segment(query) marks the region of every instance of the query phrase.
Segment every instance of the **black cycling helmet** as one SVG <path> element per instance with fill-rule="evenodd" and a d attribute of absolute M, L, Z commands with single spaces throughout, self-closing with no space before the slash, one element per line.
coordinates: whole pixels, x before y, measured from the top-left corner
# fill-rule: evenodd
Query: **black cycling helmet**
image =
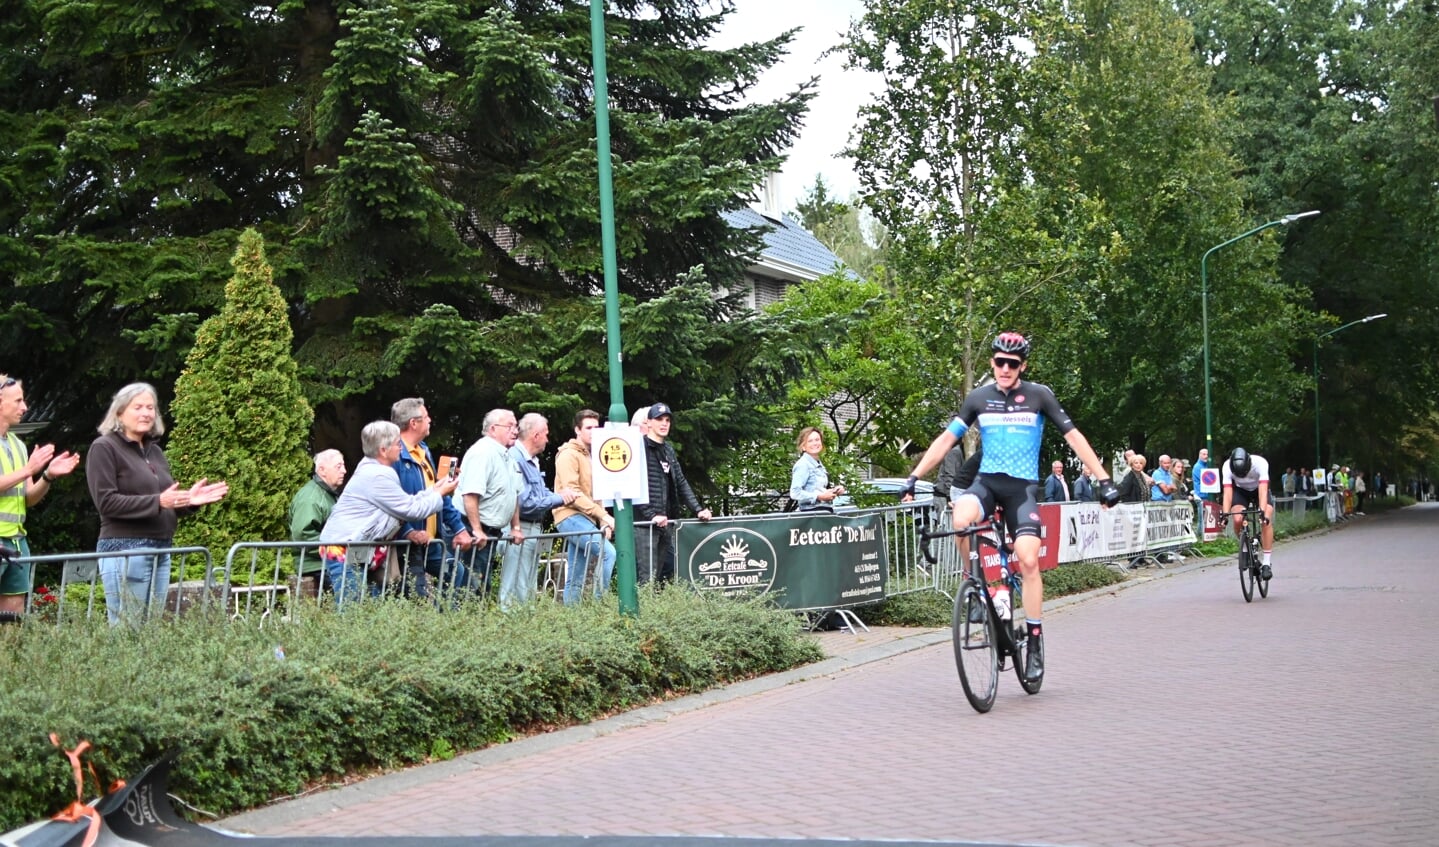
<path fill-rule="evenodd" d="M 1252 466 L 1250 456 L 1244 448 L 1236 446 L 1230 455 L 1229 462 L 1231 474 L 1236 477 L 1245 477 L 1250 473 Z"/>
<path fill-rule="evenodd" d="M 1030 350 L 1030 345 L 1028 341 L 1022 334 L 1015 332 L 1003 332 L 996 336 L 992 343 L 993 352 L 1012 354 L 1017 356 L 1022 360 L 1027 360 Z"/>

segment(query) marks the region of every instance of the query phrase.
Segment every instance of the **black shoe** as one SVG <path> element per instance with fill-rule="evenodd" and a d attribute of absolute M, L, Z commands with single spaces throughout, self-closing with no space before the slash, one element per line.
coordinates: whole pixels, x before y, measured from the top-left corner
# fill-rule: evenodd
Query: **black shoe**
<path fill-rule="evenodd" d="M 1043 678 L 1043 656 L 1042 637 L 1031 634 L 1027 640 L 1028 644 L 1026 656 L 1025 678 L 1031 682 L 1037 682 Z"/>
<path fill-rule="evenodd" d="M 976 602 L 969 605 L 968 622 L 972 624 L 982 624 L 986 621 L 987 610 L 985 606 Z"/>
<path fill-rule="evenodd" d="M 1259 575 L 1261 580 L 1268 581 L 1272 578 L 1272 571 L 1271 566 L 1266 564 L 1261 566 Z"/>

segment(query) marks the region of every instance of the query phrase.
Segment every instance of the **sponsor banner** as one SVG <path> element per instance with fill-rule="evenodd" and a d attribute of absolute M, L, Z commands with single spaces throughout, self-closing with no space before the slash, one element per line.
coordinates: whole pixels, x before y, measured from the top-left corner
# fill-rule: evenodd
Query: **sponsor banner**
<path fill-rule="evenodd" d="M 1041 530 L 1041 542 L 1038 558 L 1041 571 L 1054 568 L 1064 561 L 1061 550 L 1063 541 L 1062 520 L 1062 509 L 1066 504 L 1052 503 L 1038 505 L 1038 516 Z M 977 544 L 986 580 L 993 581 L 1001 578 L 1001 557 L 990 542 L 971 541 L 972 546 Z M 980 537 L 992 540 L 993 536 L 988 533 L 982 533 Z"/>
<path fill-rule="evenodd" d="M 1038 558 L 1041 571 L 1057 567 L 1060 561 L 1059 554 L 1059 544 L 1061 532 L 1061 525 L 1059 504 L 1050 504 L 1048 509 L 1042 505 L 1038 508 L 1041 524 L 1041 544 Z"/>
<path fill-rule="evenodd" d="M 1106 547 L 1106 555 L 1116 558 L 1125 558 L 1144 549 L 1145 529 L 1145 503 L 1122 503 L 1101 513 L 1101 529 Z"/>
<path fill-rule="evenodd" d="M 1058 562 L 1064 563 L 1103 558 L 1109 554 L 1102 528 L 1101 507 L 1096 503 L 1070 503 L 1054 504 L 1053 508 L 1059 513 Z"/>
<path fill-rule="evenodd" d="M 888 557 L 883 515 L 813 515 L 745 521 L 683 522 L 676 535 L 677 579 L 690 582 L 698 591 L 720 593 L 727 596 L 772 595 L 779 607 L 795 610 L 835 608 L 877 601 L 885 597 Z"/>
<path fill-rule="evenodd" d="M 1001 556 L 992 544 L 981 543 L 972 537 L 971 544 L 972 550 L 977 543 L 986 581 L 992 582 L 1001 578 Z"/>
<path fill-rule="evenodd" d="M 1188 502 L 1177 501 L 1173 502 L 1150 503 L 1147 507 L 1145 519 L 1145 534 L 1147 549 L 1153 550 L 1194 543 L 1195 539 L 1193 513 L 1192 508 Z"/>
<path fill-rule="evenodd" d="M 1221 504 L 1210 501 L 1203 501 L 1204 523 L 1204 542 L 1213 541 L 1218 539 L 1222 534 L 1224 526 Z"/>

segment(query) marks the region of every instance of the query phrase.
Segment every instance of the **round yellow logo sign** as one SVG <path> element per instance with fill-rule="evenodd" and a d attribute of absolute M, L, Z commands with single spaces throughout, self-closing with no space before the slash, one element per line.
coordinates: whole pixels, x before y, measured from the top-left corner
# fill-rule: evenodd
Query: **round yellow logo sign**
<path fill-rule="evenodd" d="M 601 445 L 598 452 L 601 466 L 609 472 L 616 473 L 624 471 L 629 465 L 633 457 L 629 444 L 623 438 L 613 437 L 604 441 Z"/>

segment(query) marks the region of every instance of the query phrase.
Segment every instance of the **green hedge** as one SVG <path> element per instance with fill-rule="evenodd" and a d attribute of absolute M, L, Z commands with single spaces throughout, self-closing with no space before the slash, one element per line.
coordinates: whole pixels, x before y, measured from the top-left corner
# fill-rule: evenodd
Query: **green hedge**
<path fill-rule="evenodd" d="M 446 613 L 400 601 L 368 604 L 340 615 L 328 612 L 266 630 L 195 616 L 134 630 L 78 621 L 61 629 L 39 624 L 0 628 L 0 798 L 0 831 L 52 814 L 74 796 L 68 763 L 46 740 L 53 730 L 69 745 L 88 738 L 97 748 L 89 757 L 106 781 L 131 775 L 169 749 L 180 749 L 172 790 L 189 805 L 217 814 L 233 813 L 356 771 L 403 766 L 493 744 L 529 731 L 589 720 L 604 713 L 818 660 L 821 653 L 793 615 L 756 603 L 741 603 L 674 590 L 646 599 L 639 618 L 621 617 L 610 603 L 587 603 L 571 609 L 544 602 L 507 616 L 474 607 Z"/>

